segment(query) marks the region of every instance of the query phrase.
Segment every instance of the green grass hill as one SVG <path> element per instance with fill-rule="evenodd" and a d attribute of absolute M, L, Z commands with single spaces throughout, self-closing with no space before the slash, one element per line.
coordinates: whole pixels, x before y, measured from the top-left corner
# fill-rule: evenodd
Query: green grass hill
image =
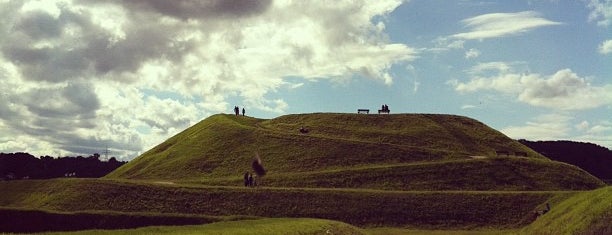
<path fill-rule="evenodd" d="M 212 116 L 172 137 L 101 179 L 80 179 L 22 180 L 0 182 L 0 232 L 29 231 L 14 225 L 25 224 L 34 231 L 59 231 L 97 229 L 123 229 L 149 225 L 220 223 L 172 228 L 165 227 L 119 231 L 119 233 L 145 233 L 168 230 L 189 233 L 219 229 L 234 234 L 228 224 L 247 224 L 266 227 L 273 224 L 277 233 L 313 226 L 313 235 L 334 227 L 341 232 L 362 233 L 349 225 L 368 228 L 385 227 L 409 229 L 510 229 L 517 231 L 535 220 L 533 212 L 547 203 L 553 204 L 553 210 L 540 218 L 524 231 L 540 231 L 558 219 L 571 223 L 579 217 L 566 217 L 560 212 L 572 210 L 570 203 L 591 201 L 572 214 L 587 213 L 591 205 L 596 209 L 585 224 L 598 226 L 610 216 L 599 210 L 609 210 L 609 187 L 602 191 L 583 191 L 604 187 L 603 182 L 577 167 L 548 159 L 493 129 L 473 119 L 451 115 L 419 114 L 369 115 L 320 113 L 283 116 L 269 120 L 222 114 Z M 268 172 L 261 180 L 259 187 L 242 187 L 242 174 L 251 170 L 251 163 L 257 152 Z M 579 225 L 562 231 L 583 231 L 584 225 Z M 314 218 L 327 220 L 300 220 L 294 218 Z M 300 133 L 301 126 L 308 129 L 308 133 Z M 275 218 L 253 221 L 245 219 Z"/>
<path fill-rule="evenodd" d="M 534 222 L 520 231 L 524 234 L 548 234 L 552 235 L 573 234 L 612 234 L 612 187 L 606 187 L 592 191 L 582 192 L 562 201 L 557 204 L 553 204 L 549 212 L 541 216 Z"/>
<path fill-rule="evenodd" d="M 0 199 L 0 207 L 21 209 L 25 218 L 32 216 L 27 210 L 42 210 L 54 212 L 87 212 L 95 214 L 118 213 L 127 213 L 126 217 L 131 218 L 150 214 L 147 218 L 154 218 L 160 215 L 196 215 L 200 219 L 212 220 L 230 216 L 247 217 L 269 217 L 316 218 L 335 220 L 359 226 L 381 226 L 431 228 L 468 228 L 481 227 L 504 228 L 519 228 L 529 223 L 532 210 L 553 198 L 571 196 L 576 192 L 544 191 L 513 191 L 509 192 L 487 191 L 399 191 L 352 189 L 294 188 L 261 187 L 257 188 L 171 184 L 95 179 L 55 179 L 53 180 L 26 180 L 6 182 L 0 182 L 0 191 L 5 192 Z M 19 218 L 19 215 L 3 219 L 7 222 Z M 32 222 L 29 226 L 38 226 Z M 128 213 L 140 213 L 136 215 Z M 113 219 L 102 217 L 107 220 Z"/>
<path fill-rule="evenodd" d="M 591 189 L 603 186 L 602 182 L 577 167 L 551 161 L 525 146 L 476 120 L 460 116 L 433 114 L 362 115 L 353 114 L 316 113 L 288 115 L 268 120 L 241 116 L 219 114 L 210 117 L 174 136 L 106 176 L 110 179 L 162 180 L 176 182 L 197 182 L 212 185 L 240 185 L 244 171 L 251 171 L 251 161 L 257 151 L 269 173 L 265 179 L 266 186 L 300 187 L 366 188 L 392 190 L 560 190 Z M 499 151 L 506 152 L 511 156 L 498 157 Z M 299 133 L 301 126 L 309 130 L 307 134 Z"/>

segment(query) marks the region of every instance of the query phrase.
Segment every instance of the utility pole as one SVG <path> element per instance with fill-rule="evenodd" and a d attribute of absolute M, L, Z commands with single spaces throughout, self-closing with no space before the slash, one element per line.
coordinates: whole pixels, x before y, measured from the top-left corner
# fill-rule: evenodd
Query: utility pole
<path fill-rule="evenodd" d="M 104 155 L 104 159 L 101 160 L 105 161 L 108 161 L 109 158 L 108 157 L 109 152 L 108 145 L 106 145 L 106 147 L 104 151 L 103 150 Z"/>

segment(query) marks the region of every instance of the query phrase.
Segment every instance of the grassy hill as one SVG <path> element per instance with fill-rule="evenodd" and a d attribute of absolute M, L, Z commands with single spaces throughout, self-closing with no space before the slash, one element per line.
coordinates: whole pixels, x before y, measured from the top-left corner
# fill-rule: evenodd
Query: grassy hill
<path fill-rule="evenodd" d="M 264 184 L 269 186 L 292 187 L 321 187 L 364 188 L 394 190 L 574 190 L 591 189 L 603 186 L 602 182 L 576 167 L 551 161 L 499 132 L 473 119 L 451 115 L 420 114 L 371 115 L 318 113 L 289 115 L 268 120 L 221 114 L 212 116 L 176 135 L 106 176 L 110 179 L 131 179 L 164 180 L 175 182 L 195 182 L 213 185 L 240 185 L 244 171 L 251 171 L 251 163 L 256 151 L 260 155 L 269 173 Z M 498 151 L 527 155 L 520 157 L 513 156 L 497 157 Z M 308 128 L 309 134 L 303 134 L 298 131 L 300 127 Z"/>
<path fill-rule="evenodd" d="M 0 211 L 15 215 L 4 219 L 5 223 L 33 216 L 43 223 L 59 217 L 63 221 L 94 220 L 113 221 L 132 220 L 147 224 L 160 224 L 164 221 L 174 221 L 178 224 L 223 221 L 239 218 L 316 218 L 339 221 L 360 227 L 395 227 L 423 229 L 471 229 L 475 228 L 520 229 L 533 221 L 533 211 L 547 203 L 556 204 L 583 192 L 567 190 L 588 190 L 604 187 L 603 182 L 577 167 L 550 160 L 478 121 L 461 116 L 424 114 L 369 115 L 326 113 L 288 115 L 269 120 L 222 114 L 212 116 L 172 137 L 101 179 L 20 180 L 0 183 Z M 251 164 L 256 152 L 260 155 L 268 173 L 261 181 L 263 186 L 253 188 L 241 186 L 244 171 L 252 171 Z M 298 131 L 301 126 L 310 130 L 306 135 Z M 512 153 L 505 156 L 498 156 L 499 151 Z M 291 226 L 291 222 L 280 222 L 282 226 Z M 105 224 L 97 224 L 94 228 L 104 228 Z"/>
<path fill-rule="evenodd" d="M 231 216 L 250 217 L 303 217 L 335 220 L 359 226 L 387 226 L 427 228 L 468 228 L 481 227 L 504 228 L 519 228 L 529 223 L 533 209 L 556 197 L 568 197 L 576 192 L 544 191 L 536 192 L 522 191 L 503 192 L 487 191 L 396 191 L 353 189 L 279 188 L 266 187 L 254 188 L 153 183 L 128 181 L 90 179 L 57 179 L 55 180 L 36 180 L 0 182 L 0 191 L 5 192 L 0 199 L 0 207 L 70 212 L 95 211 L 112 211 L 116 213 L 152 213 L 151 217 L 160 214 L 196 215 L 200 218 L 214 218 Z"/>
<path fill-rule="evenodd" d="M 523 234 L 594 234 L 612 234 L 612 187 L 607 187 L 591 191 L 578 193 L 566 200 L 562 201 L 557 204 L 552 206 L 550 211 L 540 217 L 533 223 L 522 230 Z"/>

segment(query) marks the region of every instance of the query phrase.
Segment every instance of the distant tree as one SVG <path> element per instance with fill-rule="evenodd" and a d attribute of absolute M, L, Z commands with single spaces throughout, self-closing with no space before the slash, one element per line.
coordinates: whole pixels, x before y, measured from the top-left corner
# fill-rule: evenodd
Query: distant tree
<path fill-rule="evenodd" d="M 530 141 L 522 139 L 518 141 L 547 157 L 553 160 L 559 161 L 571 164 L 579 167 L 600 179 L 608 181 L 612 179 L 612 151 L 604 147 L 595 144 L 569 141 Z"/>
<path fill-rule="evenodd" d="M 100 154 L 94 154 L 86 158 L 81 156 L 73 157 L 54 158 L 50 156 L 43 156 L 37 158 L 27 153 L 0 153 L 0 176 L 4 179 L 22 179 L 26 178 L 33 179 L 42 179 L 62 177 L 66 175 L 74 175 L 75 172 L 78 177 L 101 177 L 116 169 L 127 162 L 119 161 L 114 157 L 105 162 L 99 160 Z"/>

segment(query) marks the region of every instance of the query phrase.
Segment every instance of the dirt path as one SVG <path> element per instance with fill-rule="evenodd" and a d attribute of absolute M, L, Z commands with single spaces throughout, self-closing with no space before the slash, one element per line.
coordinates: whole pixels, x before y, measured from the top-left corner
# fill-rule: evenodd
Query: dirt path
<path fill-rule="evenodd" d="M 169 181 L 157 181 L 153 183 L 159 184 L 174 185 L 176 185 L 176 183 Z"/>

